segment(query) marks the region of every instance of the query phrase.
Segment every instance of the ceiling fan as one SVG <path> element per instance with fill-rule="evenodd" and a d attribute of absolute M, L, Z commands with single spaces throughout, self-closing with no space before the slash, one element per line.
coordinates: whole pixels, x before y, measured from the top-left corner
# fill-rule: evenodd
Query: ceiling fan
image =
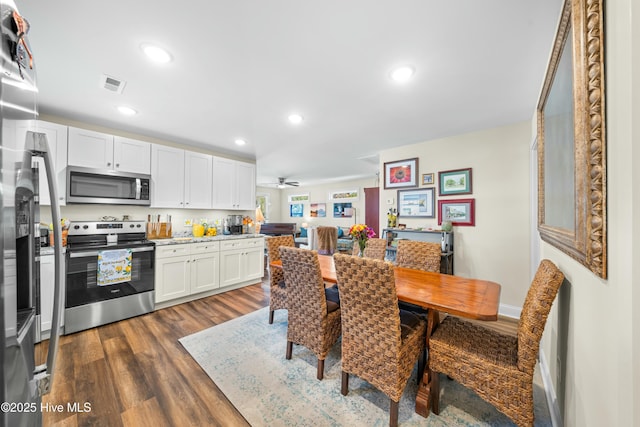
<path fill-rule="evenodd" d="M 280 177 L 278 179 L 278 185 L 277 183 L 278 188 L 286 188 L 286 186 L 291 186 L 295 187 L 299 186 L 299 182 L 295 181 L 287 181 L 286 178 Z"/>

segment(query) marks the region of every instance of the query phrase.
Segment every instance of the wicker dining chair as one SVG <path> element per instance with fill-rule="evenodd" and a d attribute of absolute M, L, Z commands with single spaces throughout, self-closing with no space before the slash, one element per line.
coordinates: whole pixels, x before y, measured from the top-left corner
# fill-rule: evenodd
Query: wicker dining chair
<path fill-rule="evenodd" d="M 400 240 L 398 243 L 396 257 L 396 265 L 402 267 L 421 270 L 431 272 L 440 272 L 441 256 L 441 243 L 407 240 Z"/>
<path fill-rule="evenodd" d="M 274 311 L 278 309 L 287 309 L 287 298 L 283 270 L 280 268 L 270 268 L 270 281 L 269 324 L 273 324 L 274 315 Z M 271 236 L 266 238 L 267 250 L 269 262 L 280 260 L 280 255 L 279 248 L 282 246 L 291 247 L 295 247 L 295 242 L 292 235 L 284 235 L 282 236 Z"/>
<path fill-rule="evenodd" d="M 383 260 L 385 259 L 386 251 L 386 245 L 387 243 L 386 239 L 375 238 L 371 238 L 367 240 L 364 252 L 364 257 L 376 259 Z M 354 241 L 352 253 L 354 255 L 358 255 L 360 250 L 359 246 L 357 241 Z"/>
<path fill-rule="evenodd" d="M 470 323 L 451 316 L 447 317 L 437 328 L 430 339 L 429 362 L 433 380 L 431 391 L 433 412 L 439 414 L 439 391 L 438 372 L 443 373 L 475 392 L 520 426 L 534 426 L 533 379 L 534 371 L 541 338 L 548 315 L 558 290 L 564 279 L 563 273 L 549 260 L 542 260 L 527 294 L 518 324 L 517 337 L 508 336 Z"/>
<path fill-rule="evenodd" d="M 396 426 L 398 421 L 398 405 L 415 364 L 419 360 L 419 378 L 424 365 L 426 322 L 419 316 L 399 309 L 395 285 L 393 265 L 384 261 L 335 253 L 334 258 L 341 303 L 342 319 L 342 378 L 341 393 L 347 396 L 349 374 L 353 374 L 370 383 L 390 398 L 390 426 Z"/>
<path fill-rule="evenodd" d="M 316 251 L 297 248 L 281 247 L 280 251 L 287 290 L 288 318 L 286 359 L 292 359 L 293 344 L 303 345 L 315 353 L 318 359 L 317 372 L 317 379 L 322 381 L 324 370 L 324 361 L 328 353 L 341 335 L 341 310 L 339 305 L 326 299 L 325 287 Z"/>

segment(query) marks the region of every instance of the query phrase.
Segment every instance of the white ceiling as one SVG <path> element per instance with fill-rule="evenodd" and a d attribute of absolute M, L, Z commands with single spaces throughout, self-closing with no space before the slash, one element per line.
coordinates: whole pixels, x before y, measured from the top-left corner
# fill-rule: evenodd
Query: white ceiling
<path fill-rule="evenodd" d="M 279 176 L 305 184 L 375 176 L 379 150 L 531 119 L 535 108 L 561 7 L 562 0 L 375 0 L 269 0 L 197 0 L 181 2 L 163 0 L 55 1 L 17 1 L 19 9 L 31 24 L 29 36 L 37 67 L 41 112 L 257 160 L 257 183 L 276 183 Z M 151 63 L 141 53 L 140 44 L 151 41 L 168 49 L 175 59 L 162 67 Z M 388 78 L 392 67 L 404 64 L 412 64 L 417 72 L 409 84 L 397 85 Z M 102 73 L 127 81 L 121 96 L 99 87 Z M 114 107 L 125 104 L 140 112 L 134 117 L 123 117 Z M 294 110 L 306 117 L 300 126 L 292 126 L 286 118 Z M 249 143 L 240 149 L 233 141 L 241 136 Z"/>

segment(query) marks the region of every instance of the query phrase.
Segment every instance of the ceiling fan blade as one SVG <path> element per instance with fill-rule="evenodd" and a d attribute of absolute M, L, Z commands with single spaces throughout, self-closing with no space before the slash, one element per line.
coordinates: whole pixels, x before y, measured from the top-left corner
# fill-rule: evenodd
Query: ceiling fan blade
<path fill-rule="evenodd" d="M 296 187 L 299 186 L 299 182 L 285 182 L 285 184 Z"/>

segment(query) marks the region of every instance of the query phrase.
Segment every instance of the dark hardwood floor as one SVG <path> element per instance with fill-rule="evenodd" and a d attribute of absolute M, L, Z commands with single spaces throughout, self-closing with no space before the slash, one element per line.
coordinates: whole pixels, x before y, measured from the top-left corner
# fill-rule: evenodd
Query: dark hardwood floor
<path fill-rule="evenodd" d="M 266 306 L 269 298 L 268 281 L 255 285 L 156 311 L 149 314 L 61 337 L 52 390 L 43 400 L 43 404 L 63 405 L 64 410 L 59 412 L 43 412 L 43 426 L 217 426 L 248 426 L 246 421 L 181 345 L 178 339 Z M 67 403 L 90 404 L 90 412 L 67 412 Z M 47 341 L 37 347 L 37 357 L 42 358 L 46 352 Z"/>
<path fill-rule="evenodd" d="M 178 339 L 258 309 L 268 305 L 269 295 L 268 277 L 262 283 L 160 310 L 149 314 L 61 337 L 52 391 L 43 400 L 43 404 L 63 405 L 64 411 L 43 412 L 43 426 L 248 426 L 247 422 L 179 343 Z M 516 324 L 512 319 L 501 319 L 497 322 L 482 322 L 505 333 L 514 333 Z M 90 412 L 67 412 L 67 405 L 75 402 L 83 408 L 85 403 L 90 404 Z M 43 358 L 48 341 L 37 346 L 37 357 Z"/>

